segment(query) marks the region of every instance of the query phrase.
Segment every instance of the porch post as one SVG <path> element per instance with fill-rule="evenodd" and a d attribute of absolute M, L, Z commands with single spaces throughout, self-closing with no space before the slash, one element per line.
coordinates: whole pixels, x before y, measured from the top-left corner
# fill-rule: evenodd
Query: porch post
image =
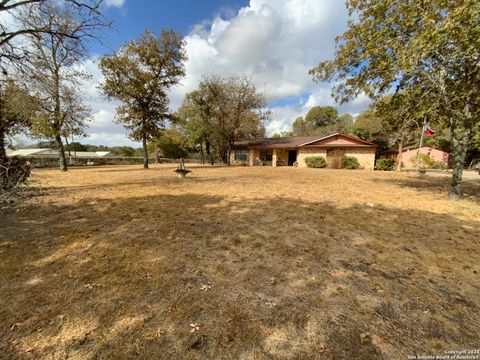
<path fill-rule="evenodd" d="M 255 150 L 251 149 L 249 151 L 248 161 L 249 159 L 249 166 L 254 166 L 254 151 Z"/>
<path fill-rule="evenodd" d="M 276 167 L 277 165 L 277 149 L 273 149 L 272 158 L 272 167 Z"/>

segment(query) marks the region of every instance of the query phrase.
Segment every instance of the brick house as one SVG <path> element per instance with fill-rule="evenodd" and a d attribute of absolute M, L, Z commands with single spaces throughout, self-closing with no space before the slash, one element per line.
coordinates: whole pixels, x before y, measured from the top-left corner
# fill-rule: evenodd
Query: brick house
<path fill-rule="evenodd" d="M 435 162 L 441 163 L 447 168 L 451 167 L 451 158 L 449 153 L 445 151 L 428 146 L 423 146 L 420 151 L 421 154 L 427 155 L 431 157 Z M 402 166 L 406 168 L 416 168 L 416 156 L 418 152 L 418 148 L 413 147 L 404 149 L 402 153 Z M 394 159 L 396 162 L 398 157 L 398 150 L 392 150 L 383 153 L 380 158 Z"/>
<path fill-rule="evenodd" d="M 375 161 L 375 153 L 377 145 L 354 136 L 336 133 L 325 137 L 317 136 L 313 136 L 282 138 L 269 138 L 247 141 L 236 142 L 233 147 L 230 159 L 231 165 L 267 166 L 292 166 L 296 164 L 300 167 L 306 167 L 305 158 L 308 156 L 323 156 L 327 162 L 327 166 L 331 168 L 339 168 L 339 162 L 343 156 L 352 156 L 357 158 L 362 168 L 374 170 Z"/>

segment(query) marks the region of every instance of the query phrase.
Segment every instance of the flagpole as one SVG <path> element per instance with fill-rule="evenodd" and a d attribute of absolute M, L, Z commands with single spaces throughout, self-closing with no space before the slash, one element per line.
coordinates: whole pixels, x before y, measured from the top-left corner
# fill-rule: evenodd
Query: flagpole
<path fill-rule="evenodd" d="M 419 161 L 421 153 L 421 149 L 423 145 L 423 140 L 425 132 L 425 131 L 427 127 L 426 117 L 424 117 L 424 122 L 422 130 L 420 142 L 419 147 L 417 154 L 416 165 L 416 174 L 418 174 L 418 169 Z"/>

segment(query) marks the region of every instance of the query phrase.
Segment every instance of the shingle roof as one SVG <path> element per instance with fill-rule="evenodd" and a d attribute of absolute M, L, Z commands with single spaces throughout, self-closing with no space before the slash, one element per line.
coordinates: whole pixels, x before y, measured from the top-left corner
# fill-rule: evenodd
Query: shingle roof
<path fill-rule="evenodd" d="M 235 142 L 234 146 L 237 147 L 249 146 L 252 147 L 262 147 L 262 146 L 270 148 L 296 147 L 304 143 L 317 140 L 322 137 L 316 136 L 304 136 L 302 137 L 276 138 L 267 138 Z"/>
<path fill-rule="evenodd" d="M 327 136 L 307 136 L 283 138 L 267 138 L 235 142 L 234 148 L 264 148 L 268 149 L 277 148 L 286 148 L 309 147 L 330 147 L 351 146 L 372 147 L 376 147 L 377 145 L 371 142 L 363 140 L 355 136 L 351 135 L 335 133 Z M 315 144 L 313 143 L 324 141 L 333 137 L 342 137 L 348 139 L 353 140 L 354 144 L 342 144 L 344 145 L 334 144 L 330 145 L 326 144 Z"/>

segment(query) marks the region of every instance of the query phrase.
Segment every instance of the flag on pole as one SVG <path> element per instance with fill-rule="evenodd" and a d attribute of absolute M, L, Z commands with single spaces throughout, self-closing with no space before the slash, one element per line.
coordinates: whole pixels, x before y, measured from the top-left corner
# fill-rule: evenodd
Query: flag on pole
<path fill-rule="evenodd" d="M 431 137 L 437 132 L 433 130 L 427 125 L 425 128 L 425 136 L 427 137 Z"/>

